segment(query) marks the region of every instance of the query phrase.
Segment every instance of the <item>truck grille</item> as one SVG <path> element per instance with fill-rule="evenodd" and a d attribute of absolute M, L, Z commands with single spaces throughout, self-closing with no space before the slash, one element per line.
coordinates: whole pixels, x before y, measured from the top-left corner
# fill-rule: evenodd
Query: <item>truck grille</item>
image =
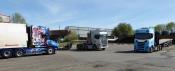
<path fill-rule="evenodd" d="M 144 42 L 138 42 L 138 46 L 143 47 L 144 47 Z"/>

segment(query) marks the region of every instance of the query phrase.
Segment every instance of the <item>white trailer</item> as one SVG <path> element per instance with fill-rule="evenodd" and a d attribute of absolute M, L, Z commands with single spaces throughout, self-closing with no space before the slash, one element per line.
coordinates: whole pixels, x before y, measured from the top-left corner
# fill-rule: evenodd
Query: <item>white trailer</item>
<path fill-rule="evenodd" d="M 0 48 L 16 48 L 27 47 L 27 43 L 28 39 L 26 29 L 26 25 L 25 24 L 21 24 L 7 23 L 0 23 Z"/>
<path fill-rule="evenodd" d="M 49 39 L 49 29 L 45 27 L 39 26 L 27 26 L 26 24 L 10 23 L 0 23 L 0 56 L 4 58 L 15 57 L 20 57 L 24 55 L 28 55 L 45 54 L 53 54 L 55 53 L 55 49 L 58 48 L 57 43 Z"/>

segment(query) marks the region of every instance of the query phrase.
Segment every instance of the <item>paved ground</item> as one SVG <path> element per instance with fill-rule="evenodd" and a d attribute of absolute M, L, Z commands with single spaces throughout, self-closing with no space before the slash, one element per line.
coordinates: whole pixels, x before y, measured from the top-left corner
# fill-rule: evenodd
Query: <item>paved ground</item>
<path fill-rule="evenodd" d="M 151 53 L 134 53 L 132 52 L 133 46 L 132 44 L 110 44 L 108 49 L 104 51 L 77 51 L 73 49 L 69 51 L 58 51 L 57 54 L 53 55 L 52 55 L 31 56 L 18 58 L 2 59 L 0 61 L 0 71 L 174 71 L 175 67 L 175 46 L 170 46 L 172 47 L 167 48 L 162 51 Z"/>

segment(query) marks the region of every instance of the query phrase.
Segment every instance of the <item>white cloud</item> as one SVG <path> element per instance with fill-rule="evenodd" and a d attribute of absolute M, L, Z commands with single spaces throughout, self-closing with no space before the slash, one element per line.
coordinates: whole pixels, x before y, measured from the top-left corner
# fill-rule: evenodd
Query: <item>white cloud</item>
<path fill-rule="evenodd" d="M 40 0 L 40 4 L 45 8 L 46 8 L 47 11 L 54 15 L 59 13 L 63 10 L 63 6 L 60 5 L 59 2 L 58 2 L 55 0 L 50 1 L 52 0 Z"/>
<path fill-rule="evenodd" d="M 39 3 L 43 10 L 44 9 L 43 13 L 44 11 L 44 13 L 41 18 L 43 18 L 39 20 L 45 24 L 43 25 L 49 26 L 58 25 L 71 20 L 76 18 L 77 11 L 74 11 L 73 9 L 73 11 L 67 8 L 67 5 L 64 4 L 64 2 L 60 2 L 60 0 L 39 0 Z"/>
<path fill-rule="evenodd" d="M 59 24 L 59 23 L 67 21 L 75 18 L 75 16 L 73 16 L 77 13 L 68 13 L 64 14 L 64 16 L 56 18 L 49 22 L 47 23 L 50 24 L 57 24 L 55 23 Z"/>
<path fill-rule="evenodd" d="M 98 27 L 111 28 L 115 27 L 118 23 L 122 22 L 126 22 L 131 24 L 135 26 L 133 27 L 139 27 L 138 25 L 142 26 L 146 23 L 146 25 L 151 25 L 155 23 L 156 22 L 152 21 L 149 20 L 151 19 L 160 21 L 159 20 L 160 14 L 162 14 L 161 16 L 165 15 L 162 12 L 168 13 L 165 16 L 168 14 L 171 15 L 174 13 L 174 5 L 171 5 L 175 3 L 173 2 L 170 3 L 165 1 L 161 2 L 161 4 L 157 4 L 157 1 L 159 0 L 152 1 L 154 0 L 67 0 L 69 1 L 63 0 L 39 0 L 39 3 L 42 8 L 42 10 L 39 10 L 43 12 L 41 16 L 40 12 L 39 13 L 36 17 L 38 17 L 39 20 L 35 20 L 45 24 L 46 25 L 51 25 L 53 26 L 60 25 L 60 24 L 65 26 L 66 25 L 85 26 L 91 26 Z M 172 11 L 172 14 L 165 12 L 166 11 L 167 11 L 170 10 Z M 169 17 L 165 17 L 164 20 L 167 18 L 168 20 L 169 18 Z M 147 21 L 149 21 L 151 22 L 146 22 Z M 171 0 L 166 0 L 169 1 Z M 76 20 L 74 19 L 77 18 Z M 98 20 L 101 19 L 100 21 Z M 107 24 L 109 23 L 110 25 Z"/>

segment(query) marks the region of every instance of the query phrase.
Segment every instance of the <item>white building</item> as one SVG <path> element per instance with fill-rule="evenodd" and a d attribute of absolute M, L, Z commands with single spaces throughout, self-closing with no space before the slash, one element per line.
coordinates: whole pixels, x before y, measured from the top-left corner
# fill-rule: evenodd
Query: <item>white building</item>
<path fill-rule="evenodd" d="M 80 27 L 72 26 L 68 26 L 64 29 L 66 30 L 73 31 L 77 33 L 79 37 L 84 38 L 86 38 L 88 33 L 91 31 L 89 30 L 101 29 L 105 30 L 108 34 L 108 36 L 111 36 L 112 29 L 108 29 L 98 28 L 84 27 Z"/>
<path fill-rule="evenodd" d="M 0 14 L 0 22 L 3 23 L 10 23 L 11 19 L 10 21 L 10 16 L 5 15 L 1 13 Z"/>

